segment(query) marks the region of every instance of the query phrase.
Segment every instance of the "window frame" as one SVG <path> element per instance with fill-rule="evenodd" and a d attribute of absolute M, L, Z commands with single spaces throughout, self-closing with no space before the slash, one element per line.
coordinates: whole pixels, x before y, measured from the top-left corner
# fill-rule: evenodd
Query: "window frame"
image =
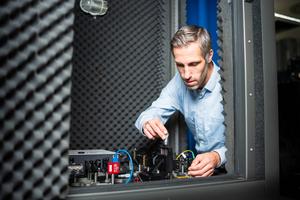
<path fill-rule="evenodd" d="M 233 158 L 234 162 L 233 171 L 225 175 L 217 176 L 213 177 L 171 181 L 167 180 L 149 182 L 140 184 L 120 185 L 116 185 L 113 187 L 102 187 L 100 192 L 99 187 L 77 188 L 72 188 L 68 197 L 70 199 L 119 199 L 120 197 L 130 199 L 153 199 L 157 197 L 170 197 L 178 199 L 182 198 L 189 194 L 189 198 L 201 196 L 202 199 L 221 198 L 225 193 L 227 198 L 235 198 L 237 194 L 244 198 L 261 197 L 265 197 L 265 195 L 276 196 L 278 189 L 279 160 L 278 155 L 278 127 L 273 124 L 278 124 L 277 113 L 277 89 L 276 71 L 274 58 L 275 52 L 275 35 L 272 26 L 274 26 L 273 0 L 260 1 L 261 8 L 262 38 L 262 45 L 264 81 L 264 120 L 265 128 L 264 132 L 265 136 L 265 177 L 262 179 L 256 179 L 255 174 L 255 135 L 255 100 L 253 95 L 254 89 L 254 81 L 253 60 L 255 59 L 253 53 L 253 30 L 251 1 L 228 1 L 232 6 L 232 43 L 233 57 L 232 55 L 233 75 L 224 79 L 232 79 L 232 84 L 233 106 L 231 116 L 234 116 L 234 122 L 227 122 L 225 116 L 225 122 L 234 124 L 227 132 L 234 132 L 234 137 Z M 177 10 L 173 16 L 173 22 L 177 21 L 171 28 L 176 28 L 183 18 L 179 13 L 183 11 L 181 1 L 174 1 L 172 6 Z"/>

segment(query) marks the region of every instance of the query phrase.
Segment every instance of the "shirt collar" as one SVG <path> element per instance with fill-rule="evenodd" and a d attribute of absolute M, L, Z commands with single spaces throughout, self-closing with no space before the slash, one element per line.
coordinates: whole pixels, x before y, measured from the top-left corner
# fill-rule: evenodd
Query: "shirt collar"
<path fill-rule="evenodd" d="M 213 70 L 211 76 L 208 81 L 204 87 L 207 90 L 211 92 L 212 90 L 213 92 L 213 90 L 216 85 L 218 81 L 219 73 L 218 75 L 218 70 L 219 70 L 216 64 L 212 61 L 213 63 Z"/>
<path fill-rule="evenodd" d="M 218 69 L 219 71 L 219 69 L 217 65 L 212 61 L 213 63 L 213 70 L 209 79 L 209 80 L 203 88 L 203 89 L 192 90 L 190 91 L 193 96 L 199 98 L 203 98 L 207 92 L 212 92 L 216 85 L 219 79 Z"/>

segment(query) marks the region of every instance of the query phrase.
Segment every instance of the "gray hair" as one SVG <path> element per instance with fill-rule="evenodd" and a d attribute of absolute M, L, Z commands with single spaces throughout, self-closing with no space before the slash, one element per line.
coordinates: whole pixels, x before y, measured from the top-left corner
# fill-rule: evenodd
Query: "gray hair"
<path fill-rule="evenodd" d="M 172 53 L 174 48 L 178 48 L 182 47 L 187 46 L 191 43 L 196 42 L 198 43 L 203 57 L 207 62 L 209 54 L 209 53 L 211 49 L 211 38 L 209 33 L 205 28 L 194 25 L 189 25 L 191 26 L 184 26 L 182 27 L 176 32 L 171 40 L 171 47 Z"/>

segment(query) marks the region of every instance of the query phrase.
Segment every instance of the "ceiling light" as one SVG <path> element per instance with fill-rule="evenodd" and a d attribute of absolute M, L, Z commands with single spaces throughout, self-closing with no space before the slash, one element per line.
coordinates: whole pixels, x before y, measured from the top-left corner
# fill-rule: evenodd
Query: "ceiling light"
<path fill-rule="evenodd" d="M 99 15 L 105 15 L 108 9 L 108 5 L 106 0 L 80 0 L 80 8 L 85 12 L 90 14 L 94 16 Z"/>

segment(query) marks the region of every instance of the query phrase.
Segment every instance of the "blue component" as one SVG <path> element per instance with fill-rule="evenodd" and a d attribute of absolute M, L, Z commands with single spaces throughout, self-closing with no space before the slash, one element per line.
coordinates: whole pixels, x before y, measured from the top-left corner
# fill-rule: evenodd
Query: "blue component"
<path fill-rule="evenodd" d="M 115 154 L 116 155 L 113 157 L 113 161 L 114 163 L 114 158 L 116 156 L 117 158 L 117 160 L 118 160 L 117 154 L 118 156 L 118 153 L 128 154 L 127 155 L 129 159 L 129 160 L 130 176 L 128 178 L 125 184 L 127 184 L 131 181 L 133 177 L 133 173 L 134 169 L 133 162 L 132 158 L 128 151 L 124 149 L 118 149 Z M 117 161 L 118 163 L 119 161 Z"/>
<path fill-rule="evenodd" d="M 112 162 L 119 162 L 118 155 L 119 154 L 115 153 L 112 159 Z"/>

